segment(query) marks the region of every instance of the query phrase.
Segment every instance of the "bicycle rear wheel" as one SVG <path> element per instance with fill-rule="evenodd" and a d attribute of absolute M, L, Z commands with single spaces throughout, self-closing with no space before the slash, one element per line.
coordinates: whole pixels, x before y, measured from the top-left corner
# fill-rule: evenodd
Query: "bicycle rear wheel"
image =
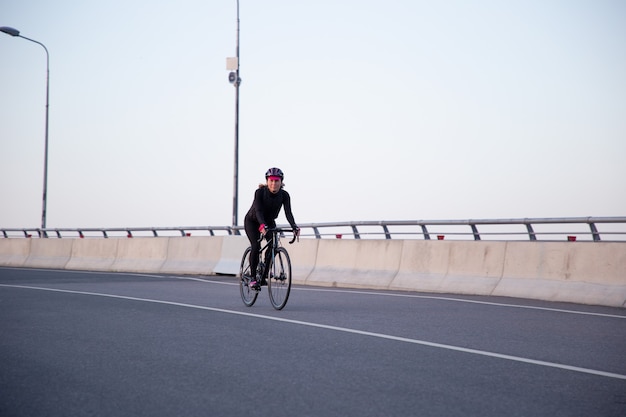
<path fill-rule="evenodd" d="M 291 262 L 287 250 L 280 246 L 276 251 L 274 259 L 270 260 L 268 279 L 268 290 L 271 303 L 276 310 L 280 310 L 284 308 L 289 298 L 292 278 L 291 273 Z"/>
<path fill-rule="evenodd" d="M 251 247 L 248 247 L 244 252 L 241 262 L 239 277 L 239 285 L 241 297 L 244 304 L 249 307 L 253 305 L 258 297 L 258 291 L 250 288 L 250 282 L 255 275 L 255 274 L 250 271 L 249 256 L 251 251 Z"/>

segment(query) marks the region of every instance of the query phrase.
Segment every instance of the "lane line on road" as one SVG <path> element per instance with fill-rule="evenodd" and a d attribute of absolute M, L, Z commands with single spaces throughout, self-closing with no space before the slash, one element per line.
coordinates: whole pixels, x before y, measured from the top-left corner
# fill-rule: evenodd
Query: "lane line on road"
<path fill-rule="evenodd" d="M 411 294 L 403 294 L 387 292 L 368 291 L 353 289 L 337 289 L 315 288 L 292 287 L 292 290 L 300 291 L 319 292 L 346 293 L 364 295 L 369 295 L 393 297 L 426 299 L 468 303 L 524 309 L 557 312 L 571 314 L 626 319 L 626 315 L 621 315 L 591 312 L 545 307 L 493 302 L 441 296 L 431 296 Z M 167 278 L 205 282 L 214 284 L 238 286 L 238 282 L 226 282 L 200 278 L 170 276 Z M 153 278 L 158 276 L 151 275 Z"/>
<path fill-rule="evenodd" d="M 300 288 L 298 290 L 311 291 L 346 292 L 354 293 L 358 294 L 377 295 L 396 297 L 412 298 L 427 299 L 460 302 L 487 305 L 516 308 L 548 311 L 584 315 L 626 319 L 626 316 L 602 313 L 598 313 L 572 310 L 552 308 L 548 307 L 533 306 L 494 302 L 439 296 L 429 296 L 410 294 L 384 293 L 372 291 L 363 291 L 359 290 L 353 291 L 348 291 L 325 289 L 320 289 Z"/>
<path fill-rule="evenodd" d="M 0 287 L 36 290 L 94 296 L 152 303 L 217 312 L 257 318 L 317 328 L 367 336 L 437 348 L 483 356 L 548 367 L 605 377 L 626 380 L 626 375 L 544 361 L 497 353 L 449 345 L 390 335 L 347 328 L 289 319 L 262 315 L 218 308 L 175 302 L 118 295 L 41 287 L 0 284 Z"/>
<path fill-rule="evenodd" d="M 409 298 L 426 299 L 489 305 L 500 307 L 547 311 L 581 315 L 613 318 L 622 319 L 626 319 L 626 315 L 620 315 L 563 309 L 535 306 L 493 302 L 441 296 L 432 296 L 386 292 L 368 291 L 353 289 L 308 288 L 300 286 L 298 287 L 292 287 L 292 290 L 301 291 L 329 292 L 394 297 Z M 220 285 L 239 286 L 238 282 L 227 282 L 216 280 L 195 277 L 170 275 L 171 274 L 162 275 L 143 273 L 117 273 L 121 275 L 147 277 L 165 279 L 173 279 L 203 282 Z M 51 272 L 90 274 L 111 274 L 110 272 L 94 271 L 62 270 L 40 269 Z M 3 267 L 3 269 L 21 269 L 17 268 Z"/>

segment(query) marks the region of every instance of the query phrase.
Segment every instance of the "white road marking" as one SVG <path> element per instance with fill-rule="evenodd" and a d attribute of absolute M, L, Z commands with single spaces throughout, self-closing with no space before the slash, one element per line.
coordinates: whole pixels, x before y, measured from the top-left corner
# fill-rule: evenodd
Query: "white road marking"
<path fill-rule="evenodd" d="M 376 295 L 396 297 L 416 298 L 469 303 L 515 308 L 538 310 L 584 315 L 626 319 L 626 315 L 619 315 L 581 311 L 534 306 L 503 303 L 490 302 L 488 301 L 473 300 L 457 298 L 441 296 L 429 296 L 410 294 L 384 293 L 372 291 L 352 290 L 339 290 L 323 289 L 299 288 L 299 290 L 314 291 L 347 292 L 361 294 Z"/>
<path fill-rule="evenodd" d="M 292 287 L 292 290 L 299 291 L 325 292 L 344 293 L 393 297 L 407 298 L 428 299 L 446 301 L 469 303 L 502 307 L 549 311 L 554 312 L 592 316 L 606 317 L 622 319 L 626 319 L 626 315 L 620 315 L 561 309 L 546 307 L 524 305 L 483 301 L 433 295 L 432 296 L 371 291 L 373 290 L 341 289 L 311 288 L 301 287 Z M 167 278 L 205 282 L 215 284 L 239 286 L 238 282 L 227 282 L 201 278 L 173 276 L 168 276 Z M 148 275 L 152 277 L 158 277 L 153 275 Z"/>
<path fill-rule="evenodd" d="M 103 297 L 168 305 L 182 307 L 257 318 L 317 328 L 367 336 L 449 350 L 524 363 L 567 370 L 577 372 L 618 379 L 626 380 L 626 375 L 579 367 L 497 353 L 467 348 L 390 335 L 347 328 L 269 316 L 224 309 L 160 300 L 142 298 L 118 295 L 40 287 L 0 284 L 0 287 L 38 290 Z"/>
<path fill-rule="evenodd" d="M 424 295 L 383 292 L 379 292 L 372 290 L 362 290 L 346 288 L 345 289 L 329 288 L 293 287 L 291 290 L 300 291 L 330 292 L 395 297 L 425 299 L 469 303 L 501 307 L 537 310 L 592 316 L 626 319 L 626 315 L 621 315 L 601 313 L 545 307 L 484 301 L 433 295 L 431 296 Z M 239 284 L 233 275 L 233 282 L 227 282 L 205 278 L 186 276 L 149 274 L 145 273 L 125 273 L 118 273 L 118 274 L 128 276 L 133 276 L 174 279 L 194 281 L 223 285 L 238 286 Z M 111 275 L 111 272 L 103 271 L 86 271 L 64 270 L 40 269 L 46 271 L 64 273 L 99 274 Z M 22 269 L 8 267 L 2 269 Z"/>

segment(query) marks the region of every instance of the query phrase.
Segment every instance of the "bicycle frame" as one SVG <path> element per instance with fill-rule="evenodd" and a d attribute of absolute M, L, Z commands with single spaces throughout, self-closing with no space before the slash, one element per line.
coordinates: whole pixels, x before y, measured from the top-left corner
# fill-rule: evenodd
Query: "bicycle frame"
<path fill-rule="evenodd" d="M 258 255 L 259 257 L 259 265 L 266 259 L 269 257 L 265 254 L 265 259 L 263 257 L 263 253 L 268 250 L 271 250 L 269 258 L 273 260 L 275 257 L 276 252 L 279 247 L 281 247 L 280 242 L 280 234 L 284 233 L 285 229 L 273 228 L 267 229 L 267 233 L 271 233 L 272 236 L 270 240 L 266 240 L 265 246 L 262 242 L 266 238 L 263 235 L 258 239 L 261 244 Z M 294 233 L 294 239 L 289 243 L 293 243 L 297 236 Z"/>
<path fill-rule="evenodd" d="M 273 257 L 276 251 L 276 250 L 279 246 L 280 236 L 279 238 L 278 233 L 272 233 L 272 238 L 269 240 L 267 240 L 264 246 L 262 242 L 265 238 L 265 236 L 261 236 L 259 240 L 260 243 L 261 241 L 261 247 L 258 254 L 260 258 L 261 258 L 264 252 L 271 249 L 271 256 Z M 269 248 L 270 246 L 271 244 L 271 248 Z"/>
<path fill-rule="evenodd" d="M 267 285 L 269 297 L 273 307 L 278 310 L 282 309 L 286 304 L 289 296 L 291 285 L 291 263 L 288 252 L 280 243 L 280 238 L 284 230 L 276 228 L 267 229 L 267 233 L 273 233 L 269 237 L 265 235 L 259 238 L 260 247 L 256 255 L 251 253 L 252 248 L 248 247 L 244 252 L 241 263 L 240 272 L 240 292 L 244 304 L 249 307 L 255 303 L 261 287 L 257 285 L 249 286 L 252 281 L 262 279 L 262 286 Z M 259 260 L 256 271 L 250 271 L 250 256 L 258 256 Z M 290 244 L 298 238 L 297 230 Z M 266 242 L 262 243 L 265 238 Z"/>

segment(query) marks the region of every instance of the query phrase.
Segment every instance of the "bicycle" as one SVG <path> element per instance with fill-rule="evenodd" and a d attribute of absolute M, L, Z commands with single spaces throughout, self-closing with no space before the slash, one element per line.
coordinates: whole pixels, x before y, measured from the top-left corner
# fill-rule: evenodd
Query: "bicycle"
<path fill-rule="evenodd" d="M 280 243 L 280 235 L 284 235 L 284 231 L 291 231 L 291 230 L 276 228 L 269 228 L 266 233 L 271 233 L 271 238 L 266 243 L 264 247 L 262 243 L 258 254 L 259 261 L 256 273 L 254 275 L 250 269 L 249 257 L 252 250 L 250 245 L 244 252 L 240 267 L 240 280 L 239 284 L 241 296 L 244 304 L 249 307 L 253 306 L 256 301 L 261 288 L 251 288 L 250 283 L 254 280 L 260 282 L 263 278 L 267 267 L 267 284 L 269 296 L 272 306 L 277 310 L 283 309 L 287 303 L 290 292 L 292 279 L 290 258 L 288 252 Z M 298 237 L 297 232 L 292 231 L 294 234 L 293 239 L 288 243 L 292 244 Z M 261 236 L 258 242 L 262 242 L 265 236 Z M 265 263 L 266 256 L 268 261 L 267 266 Z"/>

